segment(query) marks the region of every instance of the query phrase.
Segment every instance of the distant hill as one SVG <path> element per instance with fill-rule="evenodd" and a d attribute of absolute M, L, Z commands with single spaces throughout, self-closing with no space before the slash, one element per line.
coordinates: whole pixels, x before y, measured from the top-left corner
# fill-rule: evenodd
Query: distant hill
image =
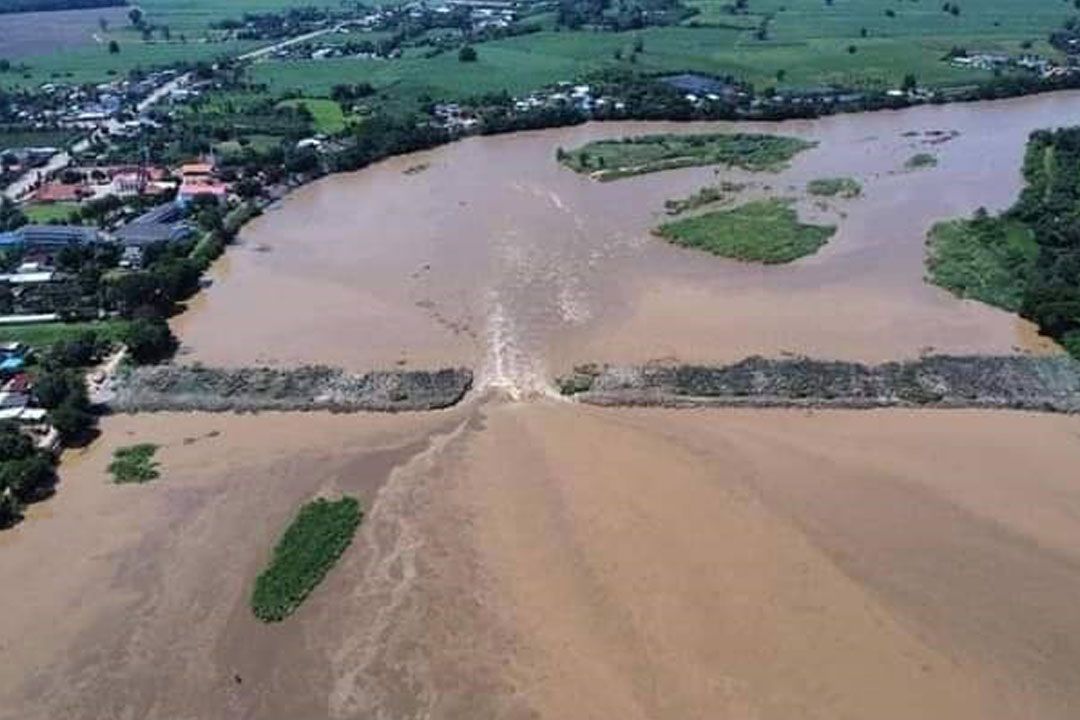
<path fill-rule="evenodd" d="M 120 6 L 126 5 L 128 0 L 0 0 L 0 14 L 49 11 L 72 10 Z"/>

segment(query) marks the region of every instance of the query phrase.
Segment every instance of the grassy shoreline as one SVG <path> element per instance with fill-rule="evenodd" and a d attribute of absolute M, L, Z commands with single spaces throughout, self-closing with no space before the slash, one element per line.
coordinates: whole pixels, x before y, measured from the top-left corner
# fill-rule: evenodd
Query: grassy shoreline
<path fill-rule="evenodd" d="M 765 264 L 783 264 L 813 254 L 823 246 L 835 232 L 836 227 L 814 225 L 801 223 L 790 201 L 771 199 L 750 202 L 732 209 L 711 212 L 663 224 L 655 230 L 656 234 L 678 245 L 704 250 L 715 255 L 746 262 L 759 262 Z"/>
<path fill-rule="evenodd" d="M 1019 222 L 984 217 L 971 220 L 954 220 L 935 224 L 928 235 L 926 264 L 930 281 L 960 297 L 976 300 L 1015 312 L 1022 308 L 1024 290 L 1030 281 L 1038 254 L 1038 247 L 1031 229 Z"/>

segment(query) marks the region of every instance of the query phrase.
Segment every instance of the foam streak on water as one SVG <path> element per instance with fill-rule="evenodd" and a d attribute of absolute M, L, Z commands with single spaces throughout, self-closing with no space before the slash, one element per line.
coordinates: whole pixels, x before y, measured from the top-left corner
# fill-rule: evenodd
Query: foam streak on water
<path fill-rule="evenodd" d="M 479 391 L 493 390 L 517 401 L 546 396 L 555 397 L 559 396 L 549 383 L 539 354 L 528 350 L 523 343 L 517 326 L 496 293 L 492 293 L 485 338 L 487 352 L 478 384 Z"/>

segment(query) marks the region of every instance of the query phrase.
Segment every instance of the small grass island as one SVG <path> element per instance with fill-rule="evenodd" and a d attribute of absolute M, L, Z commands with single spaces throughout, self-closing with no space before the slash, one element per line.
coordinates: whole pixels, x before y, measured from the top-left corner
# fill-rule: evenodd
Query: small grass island
<path fill-rule="evenodd" d="M 938 166 L 938 160 L 934 155 L 927 153 L 919 153 L 912 156 L 906 161 L 904 166 L 906 170 L 916 170 L 932 168 Z"/>
<path fill-rule="evenodd" d="M 600 181 L 605 181 L 666 170 L 696 166 L 721 165 L 753 171 L 779 171 L 797 154 L 815 146 L 813 142 L 786 136 L 740 133 L 713 133 L 691 135 L 659 134 L 619 139 L 594 141 L 574 150 L 567 151 L 561 148 L 557 152 L 558 161 L 578 173 L 587 174 Z"/>
<path fill-rule="evenodd" d="M 270 564 L 257 578 L 251 599 L 252 609 L 256 617 L 265 622 L 278 622 L 291 615 L 322 580 L 350 544 L 362 518 L 359 502 L 354 498 L 347 496 L 336 501 L 320 498 L 305 504 L 290 524 L 275 547 Z"/>
<path fill-rule="evenodd" d="M 835 232 L 835 227 L 800 223 L 791 201 L 776 199 L 749 202 L 732 209 L 710 212 L 663 224 L 654 232 L 675 244 L 704 250 L 713 254 L 742 261 L 769 264 L 782 264 L 813 254 L 824 245 Z"/>
<path fill-rule="evenodd" d="M 832 178 L 818 178 L 807 183 L 807 192 L 811 195 L 822 197 L 837 197 L 845 199 L 852 199 L 861 195 L 862 187 L 855 179 L 847 177 L 834 177 Z"/>
<path fill-rule="evenodd" d="M 113 459 L 108 468 L 113 477 L 114 482 L 118 484 L 126 484 L 133 483 L 142 484 L 156 479 L 160 476 L 158 463 L 153 459 L 158 449 L 157 445 L 150 443 L 142 443 L 134 445 L 118 448 L 114 453 Z"/>

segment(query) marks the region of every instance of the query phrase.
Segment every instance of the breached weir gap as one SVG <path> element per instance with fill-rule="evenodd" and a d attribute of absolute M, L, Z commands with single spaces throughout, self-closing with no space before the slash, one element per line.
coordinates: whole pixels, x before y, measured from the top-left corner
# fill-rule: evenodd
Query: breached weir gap
<path fill-rule="evenodd" d="M 929 356 L 918 359 L 873 365 L 802 358 L 750 358 L 725 366 L 676 365 L 616 366 L 584 365 L 557 380 L 561 395 L 585 403 L 603 406 L 861 408 L 908 407 L 1005 409 L 1065 413 L 1080 413 L 1080 363 L 1066 356 Z M 511 401 L 526 401 L 552 395 L 544 392 L 522 392 L 516 387 L 508 389 L 490 379 L 475 387 L 473 371 L 461 368 L 432 371 L 375 371 L 357 376 L 329 367 L 221 369 L 171 365 L 135 369 L 117 379 L 107 406 L 116 412 L 191 411 L 295 411 L 378 412 L 425 411 L 448 408 L 462 402 L 472 390 L 505 389 Z"/>

